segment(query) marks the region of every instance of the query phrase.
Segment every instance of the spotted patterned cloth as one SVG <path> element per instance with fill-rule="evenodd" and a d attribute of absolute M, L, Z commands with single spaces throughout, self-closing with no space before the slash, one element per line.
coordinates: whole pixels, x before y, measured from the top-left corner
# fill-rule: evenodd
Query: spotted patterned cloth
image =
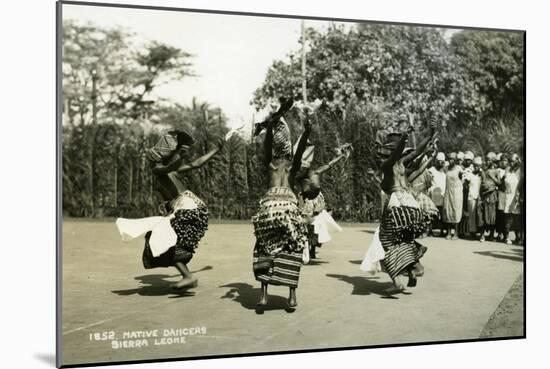
<path fill-rule="evenodd" d="M 159 267 L 165 267 L 174 266 L 176 262 L 181 262 L 187 264 L 191 259 L 201 240 L 208 228 L 208 210 L 205 204 L 197 197 L 189 191 L 185 191 L 175 200 L 173 205 L 175 209 L 174 217 L 169 221 L 177 236 L 176 244 L 157 257 L 153 257 L 149 244 L 150 232 L 146 235 L 145 247 L 142 258 L 144 267 L 147 269 Z M 184 198 L 191 198 L 198 207 L 190 209 L 179 208 L 178 201 Z"/>
<path fill-rule="evenodd" d="M 278 250 L 284 250 L 288 252 L 302 252 L 307 243 L 307 228 L 303 220 L 302 214 L 297 205 L 297 200 L 291 189 L 286 187 L 272 187 L 264 196 L 260 202 L 260 208 L 257 214 L 253 216 L 252 220 L 254 227 L 254 233 L 257 241 L 256 246 L 256 250 L 261 254 L 272 254 Z"/>
<path fill-rule="evenodd" d="M 312 217 L 316 215 L 326 208 L 326 204 L 323 193 L 319 192 L 319 193 L 315 198 L 311 199 L 304 199 L 301 209 L 302 209 L 302 212 L 305 216 Z"/>

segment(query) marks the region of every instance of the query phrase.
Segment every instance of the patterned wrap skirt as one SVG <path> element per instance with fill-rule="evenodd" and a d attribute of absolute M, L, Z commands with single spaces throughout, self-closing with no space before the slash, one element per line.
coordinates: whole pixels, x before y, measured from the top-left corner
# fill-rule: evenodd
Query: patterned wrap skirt
<path fill-rule="evenodd" d="M 482 196 L 478 206 L 479 224 L 482 226 L 494 226 L 496 223 L 496 214 L 498 199 L 498 195 L 496 191 L 493 191 Z"/>
<path fill-rule="evenodd" d="M 281 117 L 273 126 L 273 138 L 272 145 L 273 157 L 276 159 L 286 159 L 291 160 L 293 154 L 289 128 L 285 120 Z"/>
<path fill-rule="evenodd" d="M 198 206 L 196 209 L 179 209 L 174 212 L 174 218 L 171 219 L 170 223 L 177 236 L 177 243 L 161 255 L 153 257 L 149 243 L 151 232 L 148 232 L 145 237 L 145 246 L 142 257 L 143 265 L 145 269 L 174 266 L 178 262 L 186 264 L 192 259 L 195 251 L 208 228 L 208 210 L 205 204 L 197 197 L 189 191 L 185 191 L 182 195 L 192 198 Z"/>
<path fill-rule="evenodd" d="M 480 226 L 479 212 L 478 209 L 480 200 L 476 199 L 467 199 L 467 207 L 464 213 L 463 212 L 463 217 L 459 225 L 459 234 L 463 234 L 465 235 L 471 233 L 476 233 Z"/>
<path fill-rule="evenodd" d="M 285 286 L 296 288 L 298 285 L 299 278 L 302 262 L 302 252 L 292 252 L 282 251 L 274 255 L 260 255 L 255 249 L 253 256 L 253 262 L 256 263 L 260 260 L 270 259 L 271 265 L 268 270 L 254 272 L 256 280 L 267 284 Z"/>
<path fill-rule="evenodd" d="M 438 218 L 439 216 L 439 210 L 436 206 L 432 199 L 424 193 L 422 192 L 417 192 L 419 193 L 415 193 L 415 197 L 418 202 L 419 206 L 420 209 L 428 214 L 432 217 L 434 218 Z"/>
<path fill-rule="evenodd" d="M 272 187 L 260 201 L 260 208 L 258 212 L 252 219 L 256 240 L 256 244 L 254 248 L 253 259 L 254 264 L 267 259 L 272 261 L 271 266 L 268 270 L 255 271 L 255 276 L 257 280 L 265 283 L 297 287 L 302 259 L 302 254 L 304 247 L 308 247 L 308 231 L 300 210 L 297 205 L 296 197 L 289 187 Z"/>
<path fill-rule="evenodd" d="M 425 232 L 428 228 L 431 222 L 431 216 L 417 205 L 409 202 L 398 206 L 393 205 L 385 207 L 380 225 L 379 238 L 385 253 L 385 258 L 381 261 L 384 268 L 393 280 L 408 267 L 416 263 L 428 249 L 415 241 L 415 238 Z M 389 204 L 395 203 L 390 196 Z"/>

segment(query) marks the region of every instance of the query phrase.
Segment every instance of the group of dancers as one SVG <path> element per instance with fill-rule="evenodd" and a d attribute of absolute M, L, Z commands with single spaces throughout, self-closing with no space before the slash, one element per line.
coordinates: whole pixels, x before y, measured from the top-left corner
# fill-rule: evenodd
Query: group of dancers
<path fill-rule="evenodd" d="M 314 257 L 316 247 L 330 239 L 328 229 L 341 230 L 326 210 L 321 189 L 321 176 L 335 164 L 349 157 L 352 147 L 348 143 L 336 149 L 335 159 L 317 168 L 312 167 L 315 145 L 311 143 L 312 117 L 320 104 L 294 104 L 293 99 L 281 99 L 279 109 L 262 122 L 256 124 L 254 135 L 264 133 L 264 164 L 268 174 L 269 187 L 259 202 L 259 210 L 252 218 L 256 240 L 253 250 L 252 269 L 256 280 L 262 283 L 258 306 L 268 305 L 268 284 L 289 287 L 288 307 L 294 309 L 297 305 L 296 289 L 299 281 L 301 266 Z M 382 174 L 381 187 L 386 195 L 380 226 L 363 264 L 362 269 L 371 271 L 375 269 L 363 265 L 380 265 L 390 276 L 397 291 L 416 286 L 420 267 L 419 261 L 427 248 L 419 244 L 416 239 L 427 230 L 438 211 L 435 205 L 420 200 L 411 185 L 428 167 L 434 159 L 436 150 L 436 124 L 432 120 L 418 138 L 410 128 L 407 132 L 378 131 L 376 141 L 377 157 Z M 156 187 L 163 200 L 159 207 L 159 216 L 140 219 L 117 219 L 117 225 L 124 241 L 145 235 L 143 262 L 145 268 L 175 266 L 183 278 L 172 286 L 178 289 L 196 288 L 198 282 L 187 266 L 208 227 L 208 211 L 205 203 L 183 186 L 178 176 L 207 163 L 223 146 L 223 140 L 211 151 L 189 164 L 183 163 L 182 153 L 190 148 L 194 141 L 190 135 L 181 131 L 169 131 L 147 153 L 155 179 Z M 283 115 L 293 108 L 297 110 L 304 131 L 293 148 L 289 127 Z"/>

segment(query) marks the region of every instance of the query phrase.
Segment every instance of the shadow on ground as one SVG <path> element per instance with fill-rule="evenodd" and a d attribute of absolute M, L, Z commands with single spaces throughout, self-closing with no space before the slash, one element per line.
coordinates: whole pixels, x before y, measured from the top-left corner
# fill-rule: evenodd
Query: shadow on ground
<path fill-rule="evenodd" d="M 521 249 L 509 249 L 511 250 L 495 251 L 476 251 L 473 253 L 485 256 L 490 256 L 495 258 L 508 260 L 522 262 L 524 261 L 524 251 Z"/>
<path fill-rule="evenodd" d="M 331 274 L 326 274 L 326 276 L 340 280 L 350 284 L 353 286 L 352 295 L 370 295 L 372 294 L 379 295 L 383 298 L 387 298 L 398 299 L 395 295 L 402 294 L 411 294 L 407 292 L 389 291 L 386 290 L 393 286 L 393 282 L 378 282 L 379 277 L 348 276 L 347 275 Z"/>
<path fill-rule="evenodd" d="M 220 288 L 231 288 L 220 299 L 230 299 L 235 302 L 240 303 L 242 307 L 248 310 L 253 310 L 258 314 L 262 314 L 266 311 L 279 310 L 284 310 L 288 312 L 293 312 L 294 310 L 288 308 L 287 299 L 286 297 L 270 294 L 268 298 L 268 306 L 260 307 L 256 305 L 260 298 L 261 288 L 256 288 L 249 284 L 245 283 L 232 283 L 220 286 Z"/>
<path fill-rule="evenodd" d="M 159 296 L 174 295 L 169 298 L 176 298 L 194 296 L 195 293 L 187 289 L 176 290 L 172 288 L 173 280 L 166 280 L 169 278 L 180 277 L 180 274 L 169 275 L 165 274 L 151 274 L 134 277 L 134 279 L 140 282 L 140 287 L 124 290 L 112 290 L 111 292 L 121 296 L 126 296 L 136 294 L 143 296 Z M 212 270 L 213 266 L 206 266 L 191 273 L 196 273 L 204 271 Z"/>

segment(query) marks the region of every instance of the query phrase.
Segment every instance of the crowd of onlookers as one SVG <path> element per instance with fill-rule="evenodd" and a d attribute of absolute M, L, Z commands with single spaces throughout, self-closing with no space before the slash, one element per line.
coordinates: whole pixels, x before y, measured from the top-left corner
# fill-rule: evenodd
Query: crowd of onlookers
<path fill-rule="evenodd" d="M 434 218 L 430 234 L 434 236 L 434 230 L 439 230 L 438 235 L 454 240 L 459 238 L 485 240 L 490 241 L 495 240 L 509 244 L 516 243 L 521 245 L 524 241 L 524 171 L 519 155 L 488 152 L 485 157 L 477 156 L 471 151 L 463 152 L 437 153 L 433 165 L 411 184 L 421 203 L 423 195 L 430 199 L 439 211 L 439 216 Z M 515 234 L 511 239 L 511 232 Z"/>

